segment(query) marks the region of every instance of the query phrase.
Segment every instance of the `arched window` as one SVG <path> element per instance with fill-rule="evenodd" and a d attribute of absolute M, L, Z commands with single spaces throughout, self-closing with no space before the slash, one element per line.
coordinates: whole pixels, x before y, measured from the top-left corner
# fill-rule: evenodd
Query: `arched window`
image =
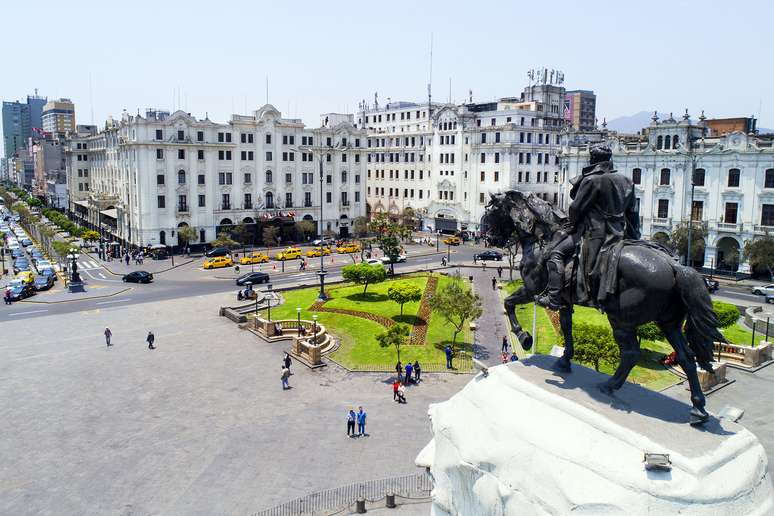
<path fill-rule="evenodd" d="M 632 172 L 632 182 L 637 185 L 641 184 L 641 169 L 639 168 L 634 168 Z"/>
<path fill-rule="evenodd" d="M 671 137 L 670 135 L 666 135 L 664 141 L 664 148 L 667 149 L 671 149 Z"/>
<path fill-rule="evenodd" d="M 660 174 L 660 180 L 659 184 L 667 186 L 670 185 L 671 175 L 671 171 L 667 168 L 662 168 Z"/>
<path fill-rule="evenodd" d="M 179 170 L 178 173 L 178 184 L 185 184 L 186 182 L 186 174 L 184 170 Z"/>
<path fill-rule="evenodd" d="M 765 177 L 764 188 L 774 188 L 774 169 L 767 169 L 765 172 Z"/>
<path fill-rule="evenodd" d="M 729 170 L 728 175 L 728 187 L 732 187 L 735 188 L 740 186 L 740 170 L 735 168 Z"/>
<path fill-rule="evenodd" d="M 657 138 L 657 141 L 656 148 L 660 150 L 661 149 L 663 148 L 663 136 L 659 135 Z"/>
<path fill-rule="evenodd" d="M 265 196 L 265 204 L 267 209 L 271 209 L 274 208 L 274 204 L 273 193 L 271 192 L 267 192 Z"/>
<path fill-rule="evenodd" d="M 699 168 L 694 171 L 693 182 L 693 186 L 705 186 L 705 177 L 706 173 L 704 168 Z"/>
<path fill-rule="evenodd" d="M 679 141 L 679 137 L 678 135 L 674 135 L 672 139 L 672 148 L 676 149 L 678 147 Z"/>
<path fill-rule="evenodd" d="M 160 244 L 165 245 L 166 245 L 166 235 L 165 231 L 161 230 L 159 234 L 159 238 Z"/>
<path fill-rule="evenodd" d="M 273 175 L 271 170 L 267 170 L 265 174 L 265 182 L 270 184 L 271 183 L 273 182 Z"/>

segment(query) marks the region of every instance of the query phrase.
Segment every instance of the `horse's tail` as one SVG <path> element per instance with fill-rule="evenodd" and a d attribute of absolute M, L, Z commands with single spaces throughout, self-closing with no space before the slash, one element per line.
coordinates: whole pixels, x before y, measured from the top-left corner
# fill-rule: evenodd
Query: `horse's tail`
<path fill-rule="evenodd" d="M 694 354 L 699 365 L 708 370 L 712 369 L 710 363 L 713 359 L 713 348 L 714 342 L 726 342 L 725 338 L 718 329 L 719 322 L 713 307 L 711 299 L 701 275 L 694 270 L 675 263 L 673 267 L 679 293 L 687 311 L 687 318 L 685 328 L 685 333 L 690 347 Z"/>

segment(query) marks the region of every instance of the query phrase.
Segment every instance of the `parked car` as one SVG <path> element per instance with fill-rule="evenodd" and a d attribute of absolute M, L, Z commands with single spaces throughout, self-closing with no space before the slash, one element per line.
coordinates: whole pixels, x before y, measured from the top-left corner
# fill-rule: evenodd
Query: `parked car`
<path fill-rule="evenodd" d="M 13 268 L 14 272 L 18 274 L 19 272 L 24 271 L 30 271 L 30 265 L 26 258 L 18 258 L 14 261 Z"/>
<path fill-rule="evenodd" d="M 53 278 L 53 282 L 58 280 L 58 278 L 55 271 L 52 266 L 47 268 L 39 269 L 38 274 L 44 276 L 49 277 L 49 276 Z"/>
<path fill-rule="evenodd" d="M 765 299 L 766 303 L 774 303 L 774 294 L 766 294 Z"/>
<path fill-rule="evenodd" d="M 307 257 L 319 257 L 322 255 L 330 255 L 331 251 L 329 247 L 318 246 L 313 248 L 305 253 Z"/>
<path fill-rule="evenodd" d="M 32 284 L 34 281 L 34 276 L 32 272 L 30 271 L 22 271 L 18 273 L 17 277 L 22 280 L 23 285 L 24 284 Z"/>
<path fill-rule="evenodd" d="M 443 240 L 443 243 L 447 245 L 451 245 L 456 246 L 461 244 L 461 240 L 459 237 L 455 236 L 451 236 Z"/>
<path fill-rule="evenodd" d="M 40 275 L 34 278 L 33 284 L 33 288 L 37 291 L 47 290 L 51 288 L 54 284 L 54 280 L 52 276 Z"/>
<path fill-rule="evenodd" d="M 344 242 L 336 248 L 337 252 L 341 254 L 349 254 L 358 252 L 362 251 L 359 245 L 355 243 L 348 243 Z"/>
<path fill-rule="evenodd" d="M 21 241 L 22 246 L 27 247 L 32 245 L 34 243 L 28 238 L 22 238 Z"/>
<path fill-rule="evenodd" d="M 329 247 L 335 245 L 335 241 L 333 239 L 327 238 L 323 238 L 325 239 L 318 239 L 313 241 L 313 245 L 316 246 L 325 246 Z"/>
<path fill-rule="evenodd" d="M 763 286 L 753 286 L 751 290 L 753 294 L 758 295 L 763 295 L 774 294 L 774 284 L 771 284 Z"/>
<path fill-rule="evenodd" d="M 712 293 L 716 292 L 719 288 L 719 283 L 717 280 L 711 279 L 705 276 L 703 276 L 704 283 L 707 288 L 708 292 Z"/>
<path fill-rule="evenodd" d="M 274 259 L 281 261 L 288 260 L 297 259 L 301 257 L 301 249 L 296 247 L 289 247 L 284 250 L 280 252 L 276 253 Z"/>
<path fill-rule="evenodd" d="M 230 256 L 230 250 L 224 247 L 216 247 L 206 252 L 205 255 L 207 257 L 219 257 Z"/>
<path fill-rule="evenodd" d="M 375 258 L 371 258 L 366 260 L 366 263 L 370 265 L 381 265 L 384 263 L 379 259 Z"/>
<path fill-rule="evenodd" d="M 221 256 L 217 257 L 209 258 L 203 262 L 203 269 L 209 269 L 229 267 L 233 266 L 233 262 L 231 258 L 226 256 Z"/>
<path fill-rule="evenodd" d="M 244 256 L 238 261 L 242 265 L 247 265 L 264 263 L 269 261 L 269 256 L 261 252 L 255 251 Z"/>
<path fill-rule="evenodd" d="M 268 283 L 270 279 L 269 274 L 262 272 L 256 272 L 258 271 L 245 274 L 236 279 L 236 285 L 243 286 L 249 282 L 252 284 L 264 283 Z"/>
<path fill-rule="evenodd" d="M 28 284 L 22 284 L 18 285 L 15 285 L 9 288 L 10 292 L 10 296 L 11 300 L 16 301 L 29 297 L 34 295 L 35 291 L 32 285 Z"/>
<path fill-rule="evenodd" d="M 487 250 L 477 255 L 477 259 L 484 261 L 490 260 L 495 261 L 502 261 L 504 256 L 501 252 L 493 250 Z"/>
<path fill-rule="evenodd" d="M 123 282 L 138 283 L 143 283 L 147 284 L 153 281 L 153 276 L 150 272 L 139 270 L 141 271 L 134 271 L 123 276 L 122 279 Z"/>

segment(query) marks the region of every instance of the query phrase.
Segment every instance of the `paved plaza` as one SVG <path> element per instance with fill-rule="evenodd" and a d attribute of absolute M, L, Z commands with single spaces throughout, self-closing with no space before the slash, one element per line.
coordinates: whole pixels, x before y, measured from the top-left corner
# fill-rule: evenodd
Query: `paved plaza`
<path fill-rule="evenodd" d="M 427 411 L 428 403 L 446 399 L 470 380 L 466 375 L 423 375 L 423 385 L 408 390 L 408 405 L 393 403 L 389 374 L 352 374 L 332 366 L 313 372 L 297 364 L 290 380 L 292 390 L 282 392 L 280 380 L 281 345 L 259 343 L 253 335 L 217 315 L 217 305 L 231 303 L 231 293 L 225 293 L 3 322 L 0 349 L 0 490 L 0 514 L 166 514 L 246 514 L 315 491 L 359 481 L 417 472 L 412 460 L 431 437 Z M 367 438 L 346 438 L 346 410 L 362 404 L 368 413 Z M 158 349 L 150 351 L 144 341 L 148 329 L 154 332 Z M 103 334 L 105 325 L 112 329 L 114 346 L 106 349 Z"/>

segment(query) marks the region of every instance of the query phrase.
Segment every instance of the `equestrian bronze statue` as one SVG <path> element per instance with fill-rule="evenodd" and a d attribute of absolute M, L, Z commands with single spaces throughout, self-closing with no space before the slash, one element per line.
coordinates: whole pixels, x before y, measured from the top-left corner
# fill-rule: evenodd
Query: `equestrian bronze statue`
<path fill-rule="evenodd" d="M 535 195 L 512 191 L 491 195 L 484 221 L 486 236 L 491 245 L 502 247 L 517 241 L 522 251 L 520 266 L 523 286 L 504 300 L 511 328 L 524 349 L 532 348 L 532 336 L 521 328 L 515 314 L 515 306 L 538 300 L 558 309 L 565 348 L 554 368 L 570 373 L 573 354 L 572 321 L 573 305 L 595 306 L 606 313 L 620 351 L 620 362 L 613 376 L 599 386 L 602 392 L 609 395 L 622 386 L 640 357 L 640 347 L 636 332 L 638 326 L 655 321 L 676 353 L 677 361 L 687 376 L 691 394 L 690 424 L 703 424 L 709 417 L 704 407 L 705 401 L 699 382 L 696 364 L 711 372 L 713 342 L 725 340 L 718 330 L 718 321 L 701 275 L 691 268 L 680 265 L 668 251 L 653 243 L 636 239 L 640 233 L 628 209 L 631 200 L 626 180 L 601 177 L 619 174 L 601 160 L 588 169 L 597 171 L 579 179 L 579 183 L 592 179 L 587 185 L 577 184 L 576 196 L 591 194 L 584 209 L 572 208 L 570 217 Z M 603 149 L 602 156 L 609 159 L 609 151 Z M 575 247 L 580 242 L 579 258 Z M 608 191 L 618 187 L 618 192 Z"/>

